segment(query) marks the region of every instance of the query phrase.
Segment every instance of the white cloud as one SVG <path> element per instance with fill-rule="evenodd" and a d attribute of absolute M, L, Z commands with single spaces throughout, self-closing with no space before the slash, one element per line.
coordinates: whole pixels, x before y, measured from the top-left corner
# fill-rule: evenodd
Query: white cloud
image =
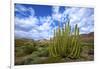
<path fill-rule="evenodd" d="M 43 23 L 43 25 L 39 26 L 39 29 L 42 30 L 49 30 L 49 26 L 50 27 L 48 23 Z"/>
<path fill-rule="evenodd" d="M 22 12 L 22 11 L 26 11 L 27 10 L 26 7 L 25 7 L 21 5 L 17 4 L 16 6 L 15 4 L 15 11 Z"/>
<path fill-rule="evenodd" d="M 53 13 L 59 13 L 59 8 L 61 7 L 57 6 L 53 6 L 52 9 Z"/>
<path fill-rule="evenodd" d="M 53 6 L 52 9 L 52 16 L 53 20 L 56 20 L 60 22 L 62 17 L 62 14 L 59 12 L 60 8 L 59 6 Z"/>
<path fill-rule="evenodd" d="M 35 24 L 39 22 L 37 18 L 35 17 L 29 16 L 31 17 L 25 18 L 21 18 L 15 17 L 15 23 L 16 25 L 20 25 L 22 27 L 27 27 L 37 25 Z"/>
<path fill-rule="evenodd" d="M 43 23 L 43 25 L 39 26 L 35 24 L 37 23 L 33 24 L 33 28 L 29 31 L 25 32 L 25 30 L 15 30 L 15 35 L 17 35 L 24 38 L 24 37 L 27 38 L 32 38 L 36 40 L 38 39 L 45 38 L 43 39 L 48 39 L 49 37 L 48 38 L 49 34 L 49 32 L 50 28 L 49 30 L 50 27 L 48 23 Z M 32 25 L 25 24 L 27 25 L 24 24 L 24 27 L 27 28 L 26 26 L 30 26 L 29 27 Z M 19 25 L 22 26 L 23 26 L 23 25 Z"/>
<path fill-rule="evenodd" d="M 70 24 L 73 28 L 77 23 L 78 25 L 78 26 L 80 29 L 80 33 L 86 33 L 93 32 L 94 20 L 93 14 L 94 16 L 94 14 L 90 12 L 93 12 L 93 9 L 89 8 L 80 8 L 76 7 L 70 8 L 66 7 L 63 13 L 57 12 L 58 13 L 53 13 L 52 16 L 54 20 L 57 20 L 61 22 L 66 22 L 67 20 L 67 15 L 69 15 L 70 23 Z M 59 9 L 60 8 L 56 8 L 55 10 L 54 8 L 54 11 L 58 11 Z M 65 19 L 65 20 L 64 21 L 64 19 Z"/>
<path fill-rule="evenodd" d="M 21 38 L 30 38 L 31 39 L 32 38 L 36 40 L 43 39 L 49 39 L 50 34 L 49 33 L 50 29 L 50 25 L 52 22 L 51 16 L 42 17 L 38 18 L 32 15 L 26 18 L 23 18 L 15 17 L 15 25 L 17 26 L 21 26 L 19 27 L 24 28 L 24 31 L 23 29 L 17 30 L 16 28 L 18 27 L 15 27 L 15 36 Z M 25 31 L 25 29 L 32 27 L 29 31 Z M 41 23 L 41 25 L 37 25 L 40 23 Z"/>
<path fill-rule="evenodd" d="M 34 8 L 29 8 L 28 11 L 30 11 L 32 17 L 33 16 L 35 15 L 35 10 L 32 9 Z"/>
<path fill-rule="evenodd" d="M 71 23 L 69 24 L 73 27 L 76 25 L 74 24 L 78 24 L 78 25 L 80 29 L 80 33 L 85 33 L 92 32 L 93 30 L 94 22 L 93 24 L 94 19 L 92 18 L 94 18 L 94 14 L 87 16 L 88 15 L 90 11 L 87 11 L 87 8 L 66 8 L 63 13 L 58 12 L 60 11 L 60 7 L 56 7 L 56 6 L 52 8 L 52 14 L 51 16 L 37 17 L 35 15 L 35 10 L 32 8 L 25 8 L 24 6 L 20 5 L 16 6 L 17 8 L 14 10 L 17 11 L 23 14 L 22 11 L 30 11 L 31 15 L 28 17 L 24 18 L 20 18 L 16 16 L 15 19 L 15 24 L 16 26 L 20 26 L 20 28 L 24 28 L 24 31 L 23 29 L 17 30 L 15 27 L 15 34 L 16 38 L 17 36 L 21 38 L 32 38 L 36 40 L 43 39 L 49 39 L 49 37 L 53 37 L 53 30 L 57 28 L 57 26 L 53 27 L 52 28 L 51 24 L 55 25 L 54 19 L 55 20 L 56 20 L 60 22 L 66 22 L 67 18 L 67 15 L 69 15 L 70 21 Z M 29 29 L 30 30 L 26 31 L 25 31 L 25 29 Z M 28 28 L 32 28 L 30 29 Z"/>
<path fill-rule="evenodd" d="M 21 38 L 25 38 L 27 36 L 28 37 L 30 35 L 26 34 L 28 33 L 22 30 L 15 30 L 15 37 Z"/>

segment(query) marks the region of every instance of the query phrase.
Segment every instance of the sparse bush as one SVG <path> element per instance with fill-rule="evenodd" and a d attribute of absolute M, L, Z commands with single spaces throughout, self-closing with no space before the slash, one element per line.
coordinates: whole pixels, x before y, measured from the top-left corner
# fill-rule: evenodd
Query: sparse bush
<path fill-rule="evenodd" d="M 16 47 L 15 51 L 16 53 L 14 54 L 18 57 L 19 56 L 24 56 L 30 54 L 34 51 L 35 51 L 35 48 L 32 46 L 22 46 L 20 47 Z"/>

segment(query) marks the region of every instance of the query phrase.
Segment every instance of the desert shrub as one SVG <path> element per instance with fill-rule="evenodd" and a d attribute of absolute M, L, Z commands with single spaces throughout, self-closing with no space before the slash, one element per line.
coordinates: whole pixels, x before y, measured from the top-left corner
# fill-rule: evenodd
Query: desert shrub
<path fill-rule="evenodd" d="M 44 56 L 42 57 L 47 57 L 49 55 L 48 48 L 46 47 L 44 48 L 40 49 L 42 50 L 37 50 L 40 52 L 38 56 L 40 57 Z"/>
<path fill-rule="evenodd" d="M 36 51 L 36 48 L 37 42 L 33 41 L 35 40 L 25 39 L 16 39 L 15 42 L 15 55 L 18 56 L 24 56 L 30 54 L 34 51 Z"/>
<path fill-rule="evenodd" d="M 29 45 L 33 46 L 36 46 L 37 42 L 31 39 L 15 39 L 15 47 L 18 46 L 16 47 L 21 46 L 31 46 Z"/>
<path fill-rule="evenodd" d="M 33 46 L 26 46 L 23 48 L 23 52 L 26 54 L 30 54 L 35 50 Z"/>
<path fill-rule="evenodd" d="M 49 55 L 48 48 L 49 47 L 38 47 L 37 50 L 32 52 L 32 55 L 37 55 L 39 57 L 47 57 Z"/>
<path fill-rule="evenodd" d="M 15 55 L 18 56 L 24 56 L 30 54 L 37 49 L 34 48 L 34 46 L 19 46 L 21 47 L 16 47 L 15 50 Z"/>

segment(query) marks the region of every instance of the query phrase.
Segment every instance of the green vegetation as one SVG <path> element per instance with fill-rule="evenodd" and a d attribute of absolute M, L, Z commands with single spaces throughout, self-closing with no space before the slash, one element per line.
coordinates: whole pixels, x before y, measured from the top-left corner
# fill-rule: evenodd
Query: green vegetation
<path fill-rule="evenodd" d="M 94 34 L 93 32 L 86 34 L 82 35 L 84 34 L 79 35 L 79 29 L 77 25 L 75 25 L 74 32 L 73 34 L 71 31 L 71 27 L 69 23 L 69 22 L 65 24 L 64 23 L 63 27 L 60 27 L 61 24 L 59 22 L 59 26 L 58 29 L 54 30 L 54 37 L 49 40 L 43 39 L 45 40 L 40 40 L 36 41 L 32 39 L 15 39 L 15 65 L 20 65 L 37 64 L 54 63 L 66 62 L 70 62 L 85 61 L 90 61 L 94 60 Z"/>
<path fill-rule="evenodd" d="M 69 25 L 69 21 L 67 25 L 65 24 L 66 25 L 61 28 L 60 29 L 60 25 L 59 23 L 59 28 L 56 30 L 54 30 L 54 37 L 52 41 L 51 39 L 51 42 L 49 46 L 49 52 L 51 57 L 58 57 L 56 56 L 61 57 L 66 57 L 75 58 L 79 58 L 80 56 L 80 49 L 81 47 L 79 39 L 79 29 L 76 24 L 75 28 L 74 35 L 71 34 L 71 26 Z"/>

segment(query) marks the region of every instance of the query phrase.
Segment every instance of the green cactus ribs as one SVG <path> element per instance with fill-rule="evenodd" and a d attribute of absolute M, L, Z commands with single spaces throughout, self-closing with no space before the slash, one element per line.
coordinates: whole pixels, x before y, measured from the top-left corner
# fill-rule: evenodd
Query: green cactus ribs
<path fill-rule="evenodd" d="M 72 32 L 71 31 L 70 21 L 66 22 L 68 23 L 63 24 L 63 27 L 60 27 L 61 23 L 60 22 L 58 28 L 54 30 L 54 37 L 50 40 L 49 47 L 49 53 L 51 57 L 64 57 L 75 58 L 79 58 L 80 56 L 80 50 L 81 48 L 79 38 L 79 29 L 76 23 L 74 30 L 74 33 Z"/>

